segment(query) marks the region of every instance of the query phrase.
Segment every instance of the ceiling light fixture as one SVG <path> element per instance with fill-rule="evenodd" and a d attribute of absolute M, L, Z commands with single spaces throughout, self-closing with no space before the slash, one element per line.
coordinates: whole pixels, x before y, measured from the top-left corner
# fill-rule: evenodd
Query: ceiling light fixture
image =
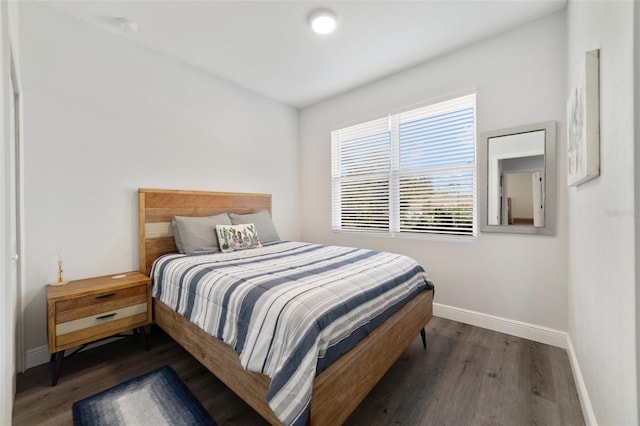
<path fill-rule="evenodd" d="M 315 9 L 309 14 L 308 19 L 310 25 L 314 32 L 321 34 L 327 34 L 331 33 L 335 30 L 337 26 L 338 20 L 337 14 L 332 10 L 328 9 Z"/>
<path fill-rule="evenodd" d="M 133 34 L 137 33 L 138 29 L 138 26 L 136 22 L 129 20 L 125 18 L 120 18 L 119 17 L 118 22 L 120 28 L 123 32 Z"/>

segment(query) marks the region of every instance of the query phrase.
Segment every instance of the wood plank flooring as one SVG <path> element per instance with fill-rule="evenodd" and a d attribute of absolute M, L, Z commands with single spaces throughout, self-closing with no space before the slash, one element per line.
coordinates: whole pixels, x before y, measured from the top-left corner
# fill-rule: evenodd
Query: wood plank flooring
<path fill-rule="evenodd" d="M 348 425 L 585 425 L 566 351 L 558 348 L 440 318 L 434 317 L 427 328 L 428 350 L 423 350 L 419 335 L 347 421 Z M 71 407 L 74 402 L 164 365 L 170 364 L 220 425 L 265 425 L 264 421 L 249 407 L 164 333 L 156 329 L 150 335 L 151 350 L 145 353 L 139 340 L 126 339 L 80 353 L 65 361 L 58 385 L 50 388 L 50 365 L 44 365 L 33 368 L 18 376 L 13 418 L 14 425 L 72 425 Z"/>

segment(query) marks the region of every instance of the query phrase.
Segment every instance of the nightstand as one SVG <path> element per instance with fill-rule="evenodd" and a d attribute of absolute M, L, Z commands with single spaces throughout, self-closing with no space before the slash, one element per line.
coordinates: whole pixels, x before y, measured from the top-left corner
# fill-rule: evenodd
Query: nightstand
<path fill-rule="evenodd" d="M 150 278 L 138 271 L 72 281 L 62 285 L 47 285 L 47 329 L 49 350 L 55 363 L 52 379 L 52 386 L 56 386 L 61 369 L 65 351 L 70 348 L 81 346 L 74 353 L 81 349 L 87 344 L 133 329 L 135 334 L 140 333 L 147 350 L 149 349 L 144 327 L 152 322 Z"/>

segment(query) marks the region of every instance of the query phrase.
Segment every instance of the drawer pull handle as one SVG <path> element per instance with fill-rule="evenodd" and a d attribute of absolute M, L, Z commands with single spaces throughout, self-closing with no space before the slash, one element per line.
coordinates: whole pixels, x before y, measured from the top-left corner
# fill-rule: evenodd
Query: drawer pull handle
<path fill-rule="evenodd" d="M 102 294 L 97 296 L 96 295 L 96 299 L 101 299 L 111 297 L 117 294 L 114 292 L 111 293 Z"/>
<path fill-rule="evenodd" d="M 112 317 L 113 317 L 118 313 L 110 313 L 112 314 L 108 314 L 97 317 L 96 320 L 100 320 Z"/>

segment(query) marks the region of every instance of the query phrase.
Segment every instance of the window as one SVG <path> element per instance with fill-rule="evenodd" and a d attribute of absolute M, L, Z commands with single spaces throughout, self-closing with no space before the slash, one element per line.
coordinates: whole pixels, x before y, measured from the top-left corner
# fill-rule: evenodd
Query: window
<path fill-rule="evenodd" d="M 476 231 L 475 198 L 475 94 L 462 97 L 360 124 L 332 132 L 332 225 L 334 230 L 359 232 L 436 234 L 474 236 Z"/>

